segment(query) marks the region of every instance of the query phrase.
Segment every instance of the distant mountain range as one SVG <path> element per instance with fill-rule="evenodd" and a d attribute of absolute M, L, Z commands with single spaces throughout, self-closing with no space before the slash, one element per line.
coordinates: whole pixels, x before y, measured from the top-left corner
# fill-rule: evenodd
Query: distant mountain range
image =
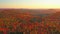
<path fill-rule="evenodd" d="M 0 9 L 0 12 L 9 12 L 14 13 L 12 12 L 17 13 L 28 13 L 33 15 L 34 16 L 44 16 L 51 15 L 52 14 L 60 11 L 59 9 Z"/>

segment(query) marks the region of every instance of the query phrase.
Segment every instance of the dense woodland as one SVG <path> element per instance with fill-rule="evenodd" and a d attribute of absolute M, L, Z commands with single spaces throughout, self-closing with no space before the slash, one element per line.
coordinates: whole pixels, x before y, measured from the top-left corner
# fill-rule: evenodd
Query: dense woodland
<path fill-rule="evenodd" d="M 27 10 L 26 9 L 22 11 L 21 9 L 19 10 L 18 9 L 16 10 L 16 9 L 5 9 L 4 11 L 3 9 L 0 9 L 0 34 L 60 34 L 60 12 L 56 12 L 56 13 L 44 13 L 42 12 L 42 14 L 39 13 L 38 11 L 37 13 L 32 12 L 33 10 Z M 43 11 L 46 11 L 47 12 L 47 11 L 51 11 L 51 10 L 43 10 Z M 24 11 L 26 11 L 25 13 Z M 30 13 L 29 11 L 31 11 Z M 38 15 L 38 13 L 40 14 Z M 40 16 L 43 15 L 43 16 Z M 42 11 L 42 10 L 41 10 Z M 38 16 L 37 15 L 38 15 Z"/>

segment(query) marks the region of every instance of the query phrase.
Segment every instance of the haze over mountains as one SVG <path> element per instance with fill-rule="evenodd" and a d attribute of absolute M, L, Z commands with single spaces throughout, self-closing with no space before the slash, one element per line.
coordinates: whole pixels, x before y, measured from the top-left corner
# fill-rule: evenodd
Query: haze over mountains
<path fill-rule="evenodd" d="M 21 13 L 26 13 L 30 14 L 34 16 L 44 16 L 42 17 L 47 16 L 60 11 L 59 9 L 0 9 L 0 12 L 6 12 L 10 13 L 8 12 L 14 13 L 18 13 L 16 14 Z"/>
<path fill-rule="evenodd" d="M 59 9 L 0 9 L 0 12 L 5 10 L 8 11 L 14 11 L 15 12 L 16 11 L 24 13 L 27 12 L 33 14 L 49 14 L 54 13 L 60 11 Z"/>

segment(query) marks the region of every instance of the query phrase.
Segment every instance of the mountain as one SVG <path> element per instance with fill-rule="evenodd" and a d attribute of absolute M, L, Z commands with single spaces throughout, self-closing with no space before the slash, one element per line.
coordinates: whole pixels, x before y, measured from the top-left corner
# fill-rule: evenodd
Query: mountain
<path fill-rule="evenodd" d="M 29 34 L 27 33 L 32 34 L 36 34 L 34 33 L 39 34 L 60 34 L 60 11 L 59 13 L 60 10 L 55 9 L 57 10 L 53 9 L 0 9 L 0 31 L 5 32 L 4 33 L 4 34 L 8 33 L 9 32 L 9 34 L 12 32 L 13 33 L 18 33 L 22 34 L 20 33 Z M 42 17 L 43 17 L 43 18 L 42 19 Z M 0 32 L 0 33 L 1 33 L 2 32 Z M 7 32 L 7 31 L 8 31 L 8 32 Z"/>
<path fill-rule="evenodd" d="M 53 9 L 0 9 L 0 12 L 6 12 L 4 13 L 8 12 L 9 14 L 9 12 L 13 14 L 14 13 L 18 13 L 16 14 L 21 13 L 28 13 L 34 16 L 39 16 L 43 17 L 54 13 L 57 11 Z"/>

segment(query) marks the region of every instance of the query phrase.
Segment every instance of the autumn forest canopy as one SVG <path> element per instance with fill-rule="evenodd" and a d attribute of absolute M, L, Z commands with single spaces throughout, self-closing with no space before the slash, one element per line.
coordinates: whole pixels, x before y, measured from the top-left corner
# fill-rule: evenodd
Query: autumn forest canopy
<path fill-rule="evenodd" d="M 60 10 L 58 9 L 0 9 L 0 33 L 3 34 L 60 34 L 60 11 L 59 13 Z"/>

